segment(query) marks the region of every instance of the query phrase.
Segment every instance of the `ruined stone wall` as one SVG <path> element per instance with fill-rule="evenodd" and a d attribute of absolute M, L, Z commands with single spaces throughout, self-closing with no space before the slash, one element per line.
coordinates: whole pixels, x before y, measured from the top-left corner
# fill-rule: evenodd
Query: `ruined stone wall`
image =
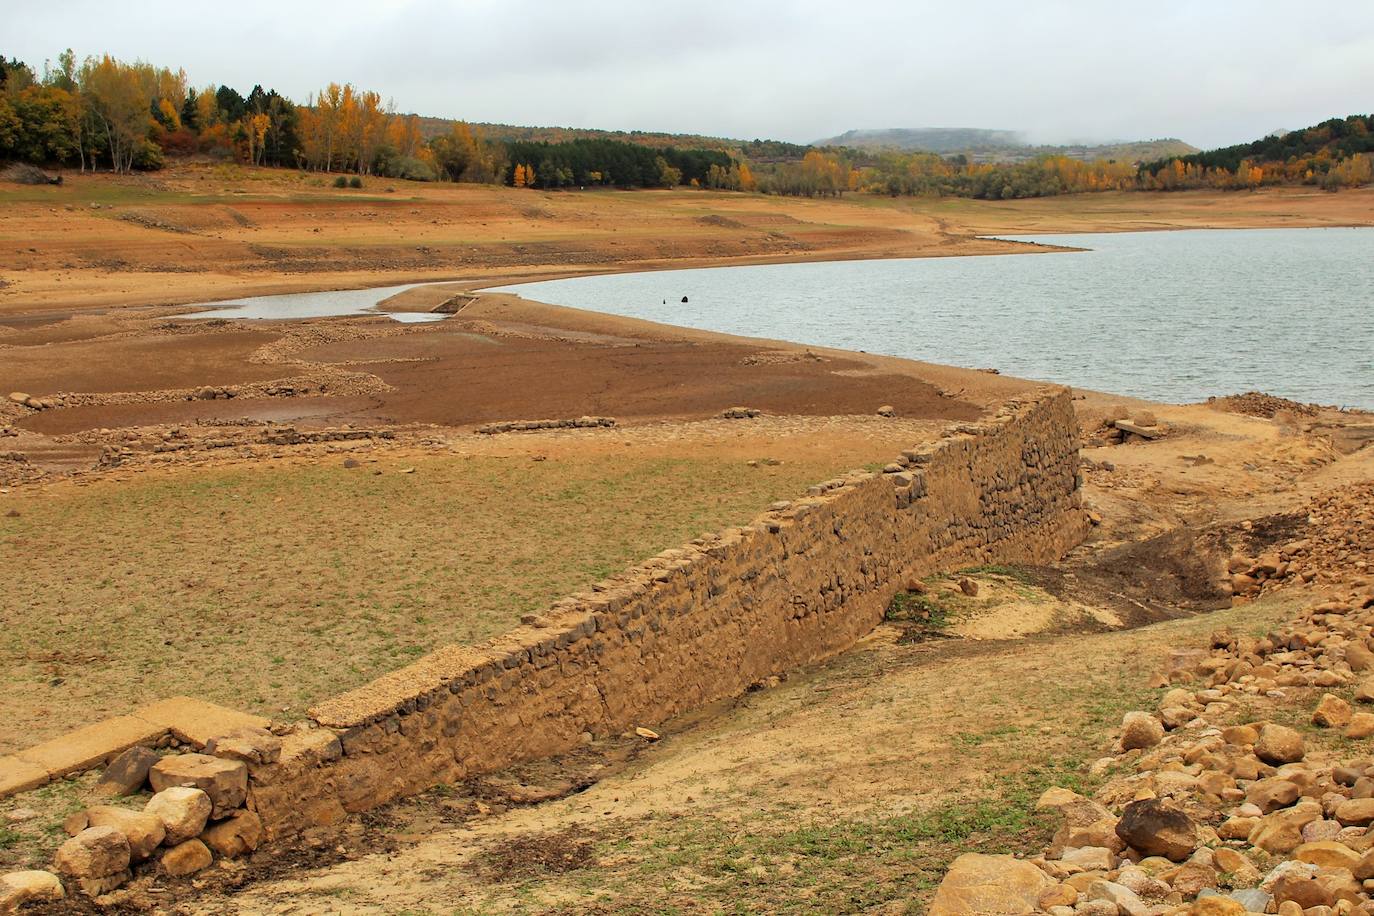
<path fill-rule="evenodd" d="M 699 539 L 558 602 L 545 614 L 491 643 L 473 647 L 451 646 L 314 708 L 317 727 L 288 737 L 280 763 L 252 768 L 250 801 L 274 836 L 327 822 L 433 785 L 568 750 L 586 735 L 603 736 L 658 722 L 720 698 L 738 694 L 760 679 L 840 653 L 873 628 L 909 577 L 985 562 L 1049 562 L 1080 541 L 1087 529 L 1079 498 L 1077 426 L 1067 390 L 1048 390 L 1006 405 L 994 418 L 954 427 L 941 439 L 907 451 L 881 473 L 858 473 L 817 485 L 804 498 L 775 505 L 752 524 Z"/>

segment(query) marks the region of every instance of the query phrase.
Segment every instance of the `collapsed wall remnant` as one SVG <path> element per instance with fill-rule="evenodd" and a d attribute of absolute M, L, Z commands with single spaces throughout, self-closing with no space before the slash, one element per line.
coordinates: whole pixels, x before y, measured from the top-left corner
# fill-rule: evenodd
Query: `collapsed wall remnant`
<path fill-rule="evenodd" d="M 880 473 L 857 472 L 813 487 L 805 498 L 775 505 L 749 526 L 733 528 L 677 548 L 556 603 L 546 614 L 482 646 L 446 646 L 412 664 L 312 708 L 313 723 L 286 737 L 278 761 L 250 765 L 249 808 L 260 815 L 270 838 L 321 825 L 432 786 L 568 750 L 588 736 L 603 736 L 654 723 L 746 689 L 758 680 L 840 653 L 878 624 L 893 596 L 911 576 L 982 562 L 1050 562 L 1081 540 L 1089 525 L 1079 503 L 1078 429 L 1067 390 L 1054 388 L 1010 403 L 984 422 L 954 426 L 943 439 L 907 451 Z"/>

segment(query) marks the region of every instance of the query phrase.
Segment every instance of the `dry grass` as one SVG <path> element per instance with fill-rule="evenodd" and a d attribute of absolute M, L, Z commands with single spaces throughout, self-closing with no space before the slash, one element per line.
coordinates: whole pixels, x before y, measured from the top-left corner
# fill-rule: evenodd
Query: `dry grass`
<path fill-rule="evenodd" d="M 4 627 L 0 635 L 0 753 L 163 696 L 186 693 L 280 718 L 299 717 L 310 703 L 371 679 L 445 643 L 476 641 L 497 633 L 561 595 L 710 529 L 745 522 L 762 508 L 850 465 L 819 458 L 753 468 L 735 459 L 599 455 L 552 458 L 445 456 L 380 460 L 349 470 L 337 456 L 312 464 L 191 469 L 50 492 L 26 491 L 6 498 L 19 516 L 0 518 L 0 547 L 12 572 L 0 580 Z"/>

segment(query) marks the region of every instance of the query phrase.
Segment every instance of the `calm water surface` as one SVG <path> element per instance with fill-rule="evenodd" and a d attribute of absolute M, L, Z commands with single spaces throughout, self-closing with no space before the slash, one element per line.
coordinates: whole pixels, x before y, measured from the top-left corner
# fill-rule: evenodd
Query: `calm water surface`
<path fill-rule="evenodd" d="M 220 306 L 210 310 L 183 316 L 190 318 L 206 319 L 210 318 L 268 320 L 299 319 L 361 314 L 385 314 L 395 320 L 403 322 L 422 322 L 446 319 L 449 314 L 376 312 L 375 306 L 380 302 L 398 293 L 424 284 L 406 284 L 397 286 L 252 297 L 198 304 L 202 306 Z"/>
<path fill-rule="evenodd" d="M 1007 374 L 1174 402 L 1257 389 L 1298 400 L 1374 409 L 1374 229 L 1298 229 L 1294 230 L 1212 230 L 1015 237 L 1022 240 L 1092 249 L 1075 253 L 815 263 L 697 269 L 587 277 L 501 287 L 535 300 L 717 331 L 887 354 L 969 367 L 995 367 Z"/>

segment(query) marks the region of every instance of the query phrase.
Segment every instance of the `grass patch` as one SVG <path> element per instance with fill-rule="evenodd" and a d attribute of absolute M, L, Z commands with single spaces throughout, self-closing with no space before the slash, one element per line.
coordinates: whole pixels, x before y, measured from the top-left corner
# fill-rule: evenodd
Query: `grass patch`
<path fill-rule="evenodd" d="M 0 633 L 0 753 L 166 696 L 188 694 L 283 719 L 297 718 L 312 703 L 401 666 L 442 644 L 475 642 L 504 631 L 557 598 L 706 531 L 746 522 L 771 501 L 792 497 L 838 469 L 818 460 L 751 468 L 739 460 L 622 455 L 573 457 L 554 461 L 446 456 L 406 460 L 417 472 L 399 476 L 385 459 L 349 471 L 337 457 L 315 465 L 188 469 L 48 493 L 29 491 L 8 497 L 18 517 L 0 517 L 0 554 L 28 559 L 24 575 L 4 577 L 0 589 L 7 625 Z"/>

